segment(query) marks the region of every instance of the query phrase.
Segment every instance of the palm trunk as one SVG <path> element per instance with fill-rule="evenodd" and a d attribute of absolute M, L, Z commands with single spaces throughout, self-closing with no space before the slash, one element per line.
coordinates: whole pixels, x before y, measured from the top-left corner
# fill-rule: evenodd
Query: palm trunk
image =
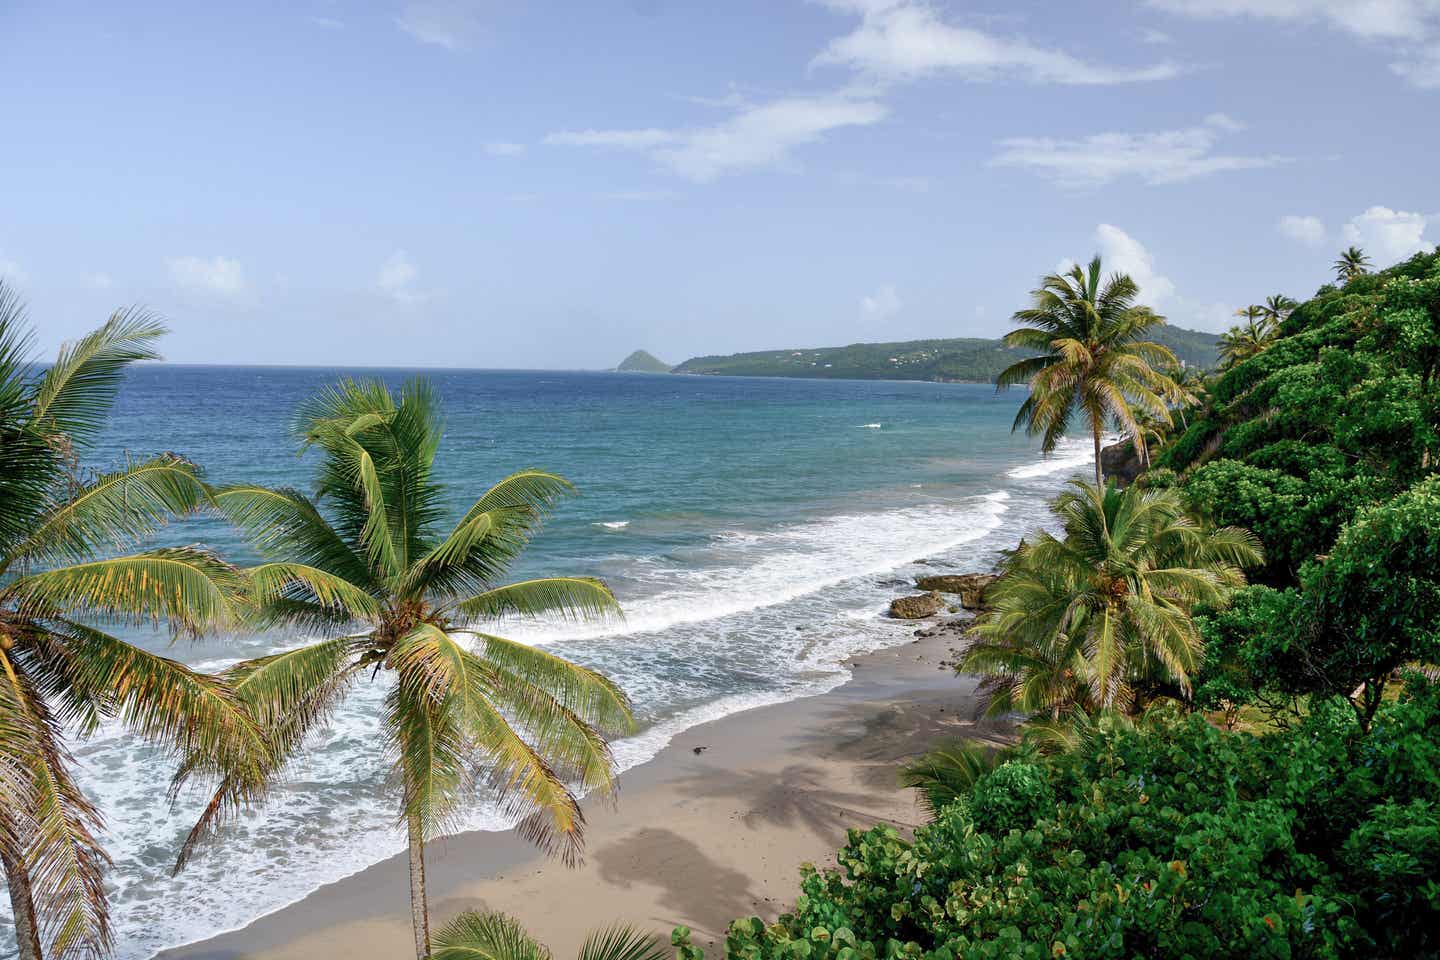
<path fill-rule="evenodd" d="M 1097 426 L 1094 430 L 1093 434 L 1094 456 L 1094 464 L 1096 481 L 1097 487 L 1103 488 L 1104 481 L 1101 458 L 1101 429 Z"/>
<path fill-rule="evenodd" d="M 18 960 L 44 960 L 40 944 L 30 880 L 23 864 L 6 854 L 0 854 L 11 901 L 18 952 Z"/>
<path fill-rule="evenodd" d="M 424 841 L 419 816 L 412 815 L 407 818 L 411 910 L 417 960 L 426 960 L 430 953 L 430 942 L 427 895 L 425 888 Z"/>

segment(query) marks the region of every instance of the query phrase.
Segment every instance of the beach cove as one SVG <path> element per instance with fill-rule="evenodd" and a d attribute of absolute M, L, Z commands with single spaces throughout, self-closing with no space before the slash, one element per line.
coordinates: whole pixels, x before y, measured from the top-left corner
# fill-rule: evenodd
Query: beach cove
<path fill-rule="evenodd" d="M 703 947 L 723 940 L 725 928 L 735 917 L 757 915 L 769 921 L 792 905 L 801 863 L 831 866 L 848 828 L 890 823 L 905 833 L 924 820 L 913 791 L 897 787 L 898 765 L 942 736 L 970 736 L 1001 742 L 1010 731 L 1005 722 L 975 719 L 974 682 L 942 667 L 959 634 L 946 631 L 848 660 L 853 679 L 828 693 L 737 713 L 681 732 L 649 762 L 623 773 L 616 804 L 586 801 L 588 850 L 584 864 L 572 870 L 544 857 L 512 831 L 471 831 L 433 842 L 428 851 L 427 871 L 437 924 L 463 909 L 485 908 L 513 914 L 560 957 L 573 954 L 589 932 L 619 920 L 667 935 L 676 924 L 690 926 Z M 410 940 L 405 857 L 402 853 L 329 885 L 234 932 L 157 954 L 156 960 L 299 960 L 320 955 L 375 960 L 401 955 Z"/>

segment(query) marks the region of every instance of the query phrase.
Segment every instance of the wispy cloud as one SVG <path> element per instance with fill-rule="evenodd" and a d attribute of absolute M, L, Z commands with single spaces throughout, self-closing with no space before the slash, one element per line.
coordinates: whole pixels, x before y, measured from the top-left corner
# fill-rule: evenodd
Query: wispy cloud
<path fill-rule="evenodd" d="M 1216 147 L 1223 136 L 1240 131 L 1244 127 L 1224 114 L 1213 114 L 1197 126 L 1175 130 L 1143 133 L 1103 133 L 1075 139 L 1039 138 L 1013 138 L 999 141 L 1000 152 L 992 159 L 991 165 L 1027 168 L 1067 188 L 1099 187 L 1123 178 L 1136 178 L 1151 185 L 1175 183 L 1226 171 L 1272 167 L 1288 161 L 1286 157 L 1275 155 L 1245 155 L 1216 153 Z"/>
<path fill-rule="evenodd" d="M 973 80 L 985 81 L 1011 77 L 1036 83 L 1103 85 L 1161 80 L 1178 75 L 1180 67 L 1168 62 L 1132 67 L 1094 63 L 1060 49 L 1035 44 L 1022 37 L 1004 37 L 981 29 L 944 22 L 937 7 L 923 0 L 822 0 L 830 9 L 861 16 L 860 24 L 851 32 L 832 41 L 811 61 L 814 66 L 843 65 L 867 76 L 886 81 L 911 80 L 931 75 L 950 74 Z"/>
<path fill-rule="evenodd" d="M 469 46 L 479 33 L 482 25 L 482 12 L 488 5 L 481 0 L 411 0 L 405 4 L 395 22 L 398 27 L 417 41 L 455 51 Z"/>
<path fill-rule="evenodd" d="M 380 266 L 375 281 L 377 289 L 383 294 L 398 303 L 411 304 L 421 302 L 426 296 L 415 288 L 419 275 L 419 270 L 404 249 L 396 249 Z"/>
<path fill-rule="evenodd" d="M 26 272 L 16 260 L 7 257 L 0 252 L 0 279 L 16 285 L 25 283 L 28 279 Z"/>
<path fill-rule="evenodd" d="M 1321 218 L 1311 215 L 1285 215 L 1278 220 L 1277 228 L 1282 235 L 1290 239 L 1308 246 L 1317 247 L 1327 242 L 1328 232 Z"/>
<path fill-rule="evenodd" d="M 899 296 L 894 284 L 884 284 L 873 294 L 862 297 L 861 302 L 861 312 L 868 319 L 874 321 L 881 321 L 889 319 L 898 313 L 903 308 L 903 302 Z"/>
<path fill-rule="evenodd" d="M 723 176 L 762 169 L 794 167 L 793 152 L 799 147 L 819 141 L 833 131 L 850 126 L 867 126 L 881 121 L 887 115 L 887 108 L 875 99 L 843 92 L 786 97 L 740 109 L 724 122 L 685 129 L 656 128 L 562 131 L 545 137 L 546 144 L 594 147 L 641 151 L 668 172 L 698 183 L 711 182 Z"/>
<path fill-rule="evenodd" d="M 185 288 L 222 296 L 235 296 L 245 289 L 245 280 L 242 266 L 238 260 L 217 255 L 211 258 L 188 256 L 172 258 L 167 261 L 168 270 L 173 282 Z"/>
<path fill-rule="evenodd" d="M 329 30 L 339 30 L 344 29 L 345 25 L 343 21 L 330 17 L 314 15 L 310 15 L 305 18 L 310 24 Z"/>
<path fill-rule="evenodd" d="M 1440 88 L 1440 4 L 1433 0 L 1146 0 L 1149 6 L 1179 15 L 1210 19 L 1245 17 L 1284 23 L 1318 23 L 1367 41 L 1374 41 L 1395 52 L 1399 59 L 1390 64 L 1391 70 L 1415 86 L 1422 88 Z"/>

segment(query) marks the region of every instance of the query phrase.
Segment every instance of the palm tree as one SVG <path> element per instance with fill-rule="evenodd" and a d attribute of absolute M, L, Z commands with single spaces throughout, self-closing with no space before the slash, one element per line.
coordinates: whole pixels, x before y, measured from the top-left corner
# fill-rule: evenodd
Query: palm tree
<path fill-rule="evenodd" d="M 1102 261 L 1097 255 L 1085 269 L 1076 264 L 1068 273 L 1045 276 L 1032 295 L 1032 307 L 1015 313 L 1013 319 L 1020 327 L 1003 338 L 1009 347 L 1040 351 L 1040 355 L 1015 362 L 996 378 L 999 389 L 1026 382 L 1031 392 L 1017 413 L 1012 430 L 1024 425 L 1029 435 L 1041 434 L 1043 452 L 1053 451 L 1075 413 L 1079 413 L 1091 431 L 1094 443 L 1096 484 L 1104 484 L 1100 441 L 1109 420 L 1131 435 L 1138 434 L 1137 409 L 1169 422 L 1168 402 L 1179 397 L 1174 382 L 1160 370 L 1179 364 L 1170 349 L 1141 337 L 1166 321 L 1147 307 L 1137 306 L 1138 287 L 1128 275 L 1115 274 L 1102 282 Z"/>
<path fill-rule="evenodd" d="M 1184 695 L 1203 646 L 1191 613 L 1196 605 L 1222 606 L 1233 589 L 1244 584 L 1243 568 L 1261 562 L 1260 542 L 1248 531 L 1229 527 L 1207 532 L 1187 515 L 1179 495 L 1171 490 L 1101 488 L 1076 480 L 1053 506 L 1066 535 L 1061 539 L 1042 531 L 1033 544 L 1011 559 L 1001 579 L 986 594 L 992 608 L 974 630 L 977 640 L 961 660 L 959 671 L 986 675 L 991 711 L 1057 715 L 1075 707 L 1091 711 L 1121 706 L 1138 711 L 1149 694 L 1174 690 Z"/>
<path fill-rule="evenodd" d="M 1263 352 L 1274 340 L 1275 330 L 1266 320 L 1266 309 L 1257 305 L 1252 305 L 1235 312 L 1237 316 L 1244 317 L 1246 322 L 1230 329 L 1221 335 L 1219 350 L 1223 367 L 1228 369 Z"/>
<path fill-rule="evenodd" d="M 1339 282 L 1347 283 L 1359 276 L 1369 273 L 1371 262 L 1367 255 L 1359 248 L 1352 245 L 1341 253 L 1333 265 Z"/>
<path fill-rule="evenodd" d="M 169 454 L 127 464 L 115 472 L 83 477 L 75 464 L 103 427 L 126 368 L 135 361 L 156 358 L 154 345 L 165 327 L 140 311 L 118 312 L 93 333 L 61 349 L 55 363 L 38 375 L 29 358 L 31 342 L 20 300 L 0 282 L 0 847 L 20 960 L 101 956 L 111 943 L 103 871 L 109 861 L 97 838 L 102 817 L 74 780 L 66 732 L 91 733 L 103 719 L 117 720 L 145 740 L 212 756 L 238 771 L 253 769 L 267 751 L 263 735 L 232 696 L 215 680 L 114 637 L 96 624 L 166 620 L 176 632 L 193 633 L 236 619 L 243 585 L 237 570 L 201 548 L 154 548 L 112 557 L 109 549 L 146 538 L 173 516 L 189 513 L 207 500 L 195 466 Z"/>
<path fill-rule="evenodd" d="M 534 940 L 518 922 L 505 914 L 468 911 L 459 915 L 435 936 L 436 947 L 429 960 L 551 960 L 552 955 L 548 948 Z M 577 955 L 577 960 L 668 960 L 670 952 L 667 944 L 654 934 L 645 934 L 629 926 L 617 925 L 589 935 Z"/>
<path fill-rule="evenodd" d="M 1259 306 L 1261 313 L 1261 318 L 1269 330 L 1276 332 L 1280 326 L 1300 304 L 1288 296 L 1278 294 L 1268 296 L 1263 304 Z"/>
<path fill-rule="evenodd" d="M 512 616 L 590 617 L 619 612 L 606 585 L 586 578 L 553 578 L 498 585 L 557 497 L 573 490 L 562 477 L 533 470 L 512 474 L 485 493 L 450 531 L 441 528 L 445 492 L 431 471 L 442 432 L 435 398 L 427 382 L 407 382 L 398 400 L 382 382 L 341 382 L 302 405 L 296 421 L 303 448 L 318 447 L 323 456 L 314 500 L 297 491 L 242 485 L 215 490 L 214 501 L 271 562 L 250 570 L 254 622 L 265 627 L 289 627 L 323 639 L 282 653 L 239 664 L 222 676 L 271 736 L 271 760 L 264 770 L 231 772 L 202 754 L 184 757 L 175 787 L 200 774 L 220 778 L 209 803 L 181 850 L 177 871 L 202 837 L 235 811 L 259 798 L 362 675 L 393 676 L 376 748 L 393 756 L 401 822 L 407 831 L 416 957 L 424 960 L 430 945 L 424 866 L 424 842 L 455 820 L 478 789 L 488 784 L 508 811 L 522 817 L 521 834 L 572 863 L 581 849 L 584 819 L 570 783 L 604 792 L 613 788 L 613 764 L 605 736 L 633 729 L 628 698 L 599 672 L 481 629 L 486 622 Z"/>

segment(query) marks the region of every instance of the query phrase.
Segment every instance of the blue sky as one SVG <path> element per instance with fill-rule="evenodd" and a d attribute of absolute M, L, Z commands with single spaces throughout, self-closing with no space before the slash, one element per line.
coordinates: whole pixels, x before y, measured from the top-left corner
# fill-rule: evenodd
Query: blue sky
<path fill-rule="evenodd" d="M 876 0 L 591 0 L 584 2 L 317 0 L 249 4 L 0 2 L 0 102 L 7 138 L 0 156 L 0 274 L 26 296 L 46 354 L 125 303 L 144 303 L 171 321 L 167 357 L 182 361 L 505 367 L 606 367 L 640 346 L 675 362 L 693 354 L 935 336 L 1000 335 L 1039 274 L 1097 251 L 1139 279 L 1148 298 L 1176 324 L 1220 330 L 1235 308 L 1278 292 L 1304 297 L 1325 281 L 1337 250 L 1356 241 L 1382 265 L 1440 241 L 1440 0 L 1094 0 L 1073 2 Z"/>

